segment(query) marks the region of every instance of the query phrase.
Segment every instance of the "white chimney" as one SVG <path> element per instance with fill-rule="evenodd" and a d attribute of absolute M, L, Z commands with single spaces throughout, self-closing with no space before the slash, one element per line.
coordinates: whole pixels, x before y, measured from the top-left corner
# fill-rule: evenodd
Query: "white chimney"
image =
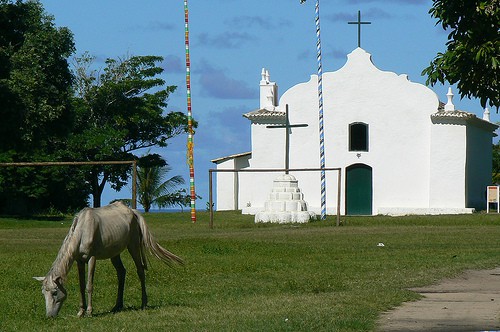
<path fill-rule="evenodd" d="M 274 110 L 275 107 L 278 106 L 278 88 L 276 82 L 270 82 L 270 76 L 269 71 L 262 67 L 260 86 L 260 109 Z"/>

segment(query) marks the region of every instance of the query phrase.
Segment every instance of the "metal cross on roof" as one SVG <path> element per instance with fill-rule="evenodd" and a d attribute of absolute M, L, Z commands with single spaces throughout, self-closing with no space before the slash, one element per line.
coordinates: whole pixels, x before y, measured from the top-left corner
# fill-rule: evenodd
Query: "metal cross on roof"
<path fill-rule="evenodd" d="M 289 117 L 288 104 L 286 104 L 285 119 L 285 124 L 283 125 L 270 125 L 265 127 L 268 128 L 285 128 L 285 161 L 285 174 L 289 174 L 289 154 L 290 146 L 289 139 L 290 133 L 289 129 L 291 128 L 298 127 L 306 127 L 309 125 L 307 124 L 293 124 L 293 125 L 289 123 Z"/>
<path fill-rule="evenodd" d="M 354 24 L 358 25 L 358 47 L 361 47 L 361 25 L 364 24 L 371 24 L 371 22 L 366 22 L 361 21 L 361 13 L 358 9 L 358 20 L 355 22 L 348 22 L 348 24 Z"/>

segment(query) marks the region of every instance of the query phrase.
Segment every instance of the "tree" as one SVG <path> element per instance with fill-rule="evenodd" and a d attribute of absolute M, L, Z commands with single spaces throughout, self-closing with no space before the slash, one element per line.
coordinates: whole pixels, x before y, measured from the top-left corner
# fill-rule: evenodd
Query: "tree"
<path fill-rule="evenodd" d="M 165 86 L 165 81 L 158 76 L 164 71 L 159 65 L 163 58 L 156 56 L 133 56 L 117 59 L 107 59 L 103 71 L 94 69 L 95 58 L 86 53 L 83 56 L 75 59 L 74 69 L 75 79 L 75 98 L 74 102 L 76 122 L 75 130 L 69 142 L 68 152 L 72 159 L 85 161 L 126 160 L 138 159 L 131 152 L 152 146 L 167 147 L 167 140 L 187 131 L 187 116 L 180 112 L 172 112 L 164 113 L 168 96 L 176 90 L 175 86 Z M 113 189 L 120 190 L 128 179 L 128 167 L 116 166 L 96 166 L 89 168 L 87 180 L 90 185 L 95 208 L 100 206 L 101 195 L 106 183 L 110 183 Z"/>
<path fill-rule="evenodd" d="M 176 189 L 177 186 L 185 183 L 184 179 L 179 175 L 171 177 L 166 180 L 164 180 L 168 172 L 171 171 L 171 167 L 162 159 L 163 163 L 154 165 L 144 166 L 138 167 L 137 174 L 137 192 L 138 202 L 144 207 L 145 212 L 149 212 L 150 209 L 154 204 L 160 208 L 173 206 L 177 203 L 175 199 L 178 192 Z"/>
<path fill-rule="evenodd" d="M 71 91 L 72 78 L 67 59 L 74 51 L 73 34 L 66 28 L 55 28 L 52 17 L 46 13 L 39 1 L 16 1 L 0 0 L 0 99 L 2 103 L 0 110 L 0 162 L 29 161 L 54 161 L 59 159 L 59 152 L 64 145 L 68 135 L 72 128 Z M 54 207 L 66 210 L 80 207 L 85 204 L 88 194 L 82 186 L 76 170 L 69 168 L 53 168 L 43 169 L 37 168 L 7 169 L 0 169 L 0 210 L 4 213 L 29 213 Z M 71 196 L 59 197 L 61 192 L 71 193 Z"/>
<path fill-rule="evenodd" d="M 191 204 L 191 196 L 190 191 L 184 188 L 183 188 L 170 195 L 169 200 L 169 202 L 171 202 L 170 206 L 179 206 L 182 212 L 183 210 L 184 212 L 184 207 L 189 207 Z M 197 200 L 198 199 L 202 199 L 202 197 L 198 195 L 196 195 Z"/>
<path fill-rule="evenodd" d="M 3 150 L 12 149 L 32 150 L 42 148 L 50 148 L 52 144 L 58 143 L 57 139 L 65 136 L 69 130 L 71 73 L 66 59 L 74 52 L 74 45 L 71 32 L 66 28 L 54 28 L 53 17 L 45 13 L 41 4 L 37 1 L 24 2 L 20 1 L 12 2 L 5 0 L 0 0 L 0 22 L 2 22 L 2 33 L 0 37 L 0 97 L 2 101 L 0 131 L 2 135 L 0 146 Z"/>
<path fill-rule="evenodd" d="M 493 144 L 492 151 L 492 183 L 495 184 L 500 184 L 500 143 L 496 143 L 498 144 Z"/>
<path fill-rule="evenodd" d="M 438 19 L 437 23 L 450 32 L 448 36 L 447 49 L 444 53 L 439 53 L 426 69 L 421 73 L 427 76 L 427 84 L 433 85 L 439 82 L 443 83 L 447 81 L 452 84 L 456 83 L 462 97 L 478 97 L 483 107 L 489 106 L 500 107 L 500 19 L 500 0 L 471 0 L 461 1 L 433 0 L 433 5 L 429 12 L 431 16 Z"/>

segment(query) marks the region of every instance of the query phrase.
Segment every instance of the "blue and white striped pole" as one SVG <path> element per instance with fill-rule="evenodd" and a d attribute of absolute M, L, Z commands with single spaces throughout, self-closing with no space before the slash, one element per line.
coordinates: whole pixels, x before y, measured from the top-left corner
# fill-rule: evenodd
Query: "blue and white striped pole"
<path fill-rule="evenodd" d="M 318 75 L 318 90 L 319 112 L 319 128 L 320 150 L 320 158 L 321 178 L 321 219 L 324 220 L 326 219 L 326 180 L 324 168 L 325 168 L 324 133 L 323 106 L 322 79 L 322 62 L 321 47 L 320 20 L 319 9 L 320 1 L 318 0 L 316 2 L 315 11 L 316 15 L 315 20 L 316 24 L 317 46 L 317 53 Z"/>
<path fill-rule="evenodd" d="M 318 90 L 319 112 L 319 127 L 320 149 L 320 158 L 321 180 L 321 219 L 324 220 L 326 219 L 326 189 L 325 164 L 324 137 L 323 103 L 322 82 L 322 62 L 321 47 L 320 24 L 320 12 L 319 14 L 320 1 L 316 0 L 315 11 L 316 34 L 317 36 L 317 48 L 318 78 Z M 305 3 L 307 0 L 300 0 L 300 3 Z"/>

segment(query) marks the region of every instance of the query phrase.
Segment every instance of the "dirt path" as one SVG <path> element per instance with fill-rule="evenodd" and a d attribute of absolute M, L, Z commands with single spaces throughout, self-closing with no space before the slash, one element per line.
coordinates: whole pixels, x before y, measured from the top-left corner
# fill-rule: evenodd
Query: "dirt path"
<path fill-rule="evenodd" d="M 408 302 L 397 308 L 382 315 L 379 321 L 379 331 L 387 332 L 394 331 L 439 331 L 446 332 L 477 331 L 500 331 L 500 267 L 492 270 L 474 271 L 468 271 L 459 277 L 445 280 L 438 284 L 433 286 L 411 289 L 425 296 L 422 300 L 414 302 Z"/>

